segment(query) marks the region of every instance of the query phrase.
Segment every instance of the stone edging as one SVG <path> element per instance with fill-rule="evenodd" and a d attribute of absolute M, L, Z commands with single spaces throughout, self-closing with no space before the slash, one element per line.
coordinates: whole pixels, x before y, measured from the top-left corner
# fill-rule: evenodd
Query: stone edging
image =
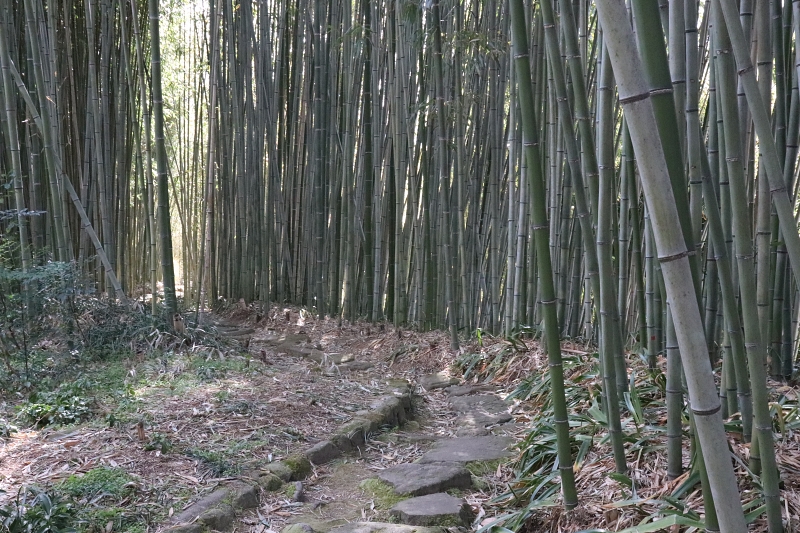
<path fill-rule="evenodd" d="M 327 463 L 347 453 L 351 453 L 365 444 L 373 434 L 378 433 L 382 426 L 399 426 L 413 417 L 412 388 L 406 380 L 392 379 L 387 382 L 389 393 L 372 403 L 369 410 L 356 412 L 352 420 L 340 426 L 329 439 L 317 443 L 301 454 L 268 464 L 253 476 L 245 476 L 218 489 L 194 503 L 171 518 L 162 533 L 204 533 L 208 531 L 227 531 L 233 528 L 237 512 L 258 507 L 258 489 L 273 491 L 280 490 L 284 483 L 304 480 L 311 472 L 312 466 Z"/>

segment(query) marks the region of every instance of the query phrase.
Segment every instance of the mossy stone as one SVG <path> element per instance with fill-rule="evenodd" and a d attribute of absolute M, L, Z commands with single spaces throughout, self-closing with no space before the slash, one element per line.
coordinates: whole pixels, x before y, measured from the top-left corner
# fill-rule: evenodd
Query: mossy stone
<path fill-rule="evenodd" d="M 306 523 L 296 523 L 294 524 L 290 524 L 285 527 L 281 530 L 281 533 L 316 533 L 316 530 L 310 525 Z"/>
<path fill-rule="evenodd" d="M 263 475 L 259 476 L 257 482 L 264 490 L 269 491 L 275 491 L 280 490 L 284 483 L 284 481 L 276 475 L 271 473 L 264 473 Z"/>
<path fill-rule="evenodd" d="M 289 480 L 292 481 L 304 480 L 312 471 L 311 462 L 304 455 L 295 455 L 285 459 L 282 461 L 289 469 L 291 473 Z"/>
<path fill-rule="evenodd" d="M 269 463 L 264 466 L 264 471 L 277 477 L 281 480 L 285 482 L 290 480 L 292 476 L 292 468 L 288 464 L 283 461 L 276 461 L 278 462 Z"/>
<path fill-rule="evenodd" d="M 210 509 L 202 513 L 199 517 L 199 521 L 211 529 L 219 531 L 226 531 L 231 529 L 235 520 L 235 513 L 233 508 L 229 505 L 221 505 L 221 506 Z"/>

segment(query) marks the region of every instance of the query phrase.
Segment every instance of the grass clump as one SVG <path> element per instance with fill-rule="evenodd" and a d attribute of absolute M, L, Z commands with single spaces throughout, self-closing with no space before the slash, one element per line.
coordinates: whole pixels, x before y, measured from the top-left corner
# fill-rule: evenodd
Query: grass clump
<path fill-rule="evenodd" d="M 84 533 L 104 533 L 107 531 L 125 531 L 126 533 L 143 532 L 145 528 L 141 518 L 120 507 L 112 506 L 113 507 L 91 508 L 87 508 L 80 512 L 78 516 L 79 526 Z M 112 526 L 108 529 L 109 524 Z"/>
<path fill-rule="evenodd" d="M 380 509 L 387 509 L 408 498 L 409 496 L 397 494 L 390 485 L 376 478 L 372 478 L 362 481 L 359 485 L 361 489 L 375 500 L 376 507 Z"/>
<path fill-rule="evenodd" d="M 496 459 L 498 460 L 482 461 L 473 461 L 466 463 L 465 467 L 472 475 L 480 478 L 495 473 L 500 465 L 504 463 L 504 460 Z"/>
<path fill-rule="evenodd" d="M 57 485 L 57 489 L 64 493 L 77 498 L 91 498 L 100 494 L 116 497 L 120 497 L 127 493 L 134 485 L 133 477 L 121 468 L 98 467 L 93 469 L 81 476 L 73 475 Z"/>
<path fill-rule="evenodd" d="M 215 477 L 221 477 L 227 475 L 237 475 L 240 471 L 240 466 L 231 461 L 225 453 L 217 451 L 206 450 L 198 448 L 191 448 L 185 452 L 188 456 L 199 460 L 204 466 L 208 468 Z"/>

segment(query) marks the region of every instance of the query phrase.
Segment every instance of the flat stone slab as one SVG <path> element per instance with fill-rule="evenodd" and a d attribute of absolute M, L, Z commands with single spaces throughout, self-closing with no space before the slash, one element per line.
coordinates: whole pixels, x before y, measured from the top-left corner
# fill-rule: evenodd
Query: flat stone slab
<path fill-rule="evenodd" d="M 426 453 L 419 459 L 418 463 L 457 462 L 463 463 L 475 461 L 489 461 L 503 458 L 511 455 L 507 448 L 513 441 L 509 438 L 490 435 L 491 436 L 463 437 L 443 440 L 436 443 L 432 449 Z"/>
<path fill-rule="evenodd" d="M 497 388 L 488 384 L 478 384 L 474 385 L 460 385 L 449 387 L 446 391 L 450 397 L 466 396 L 480 392 L 494 391 Z"/>
<path fill-rule="evenodd" d="M 448 387 L 453 385 L 457 385 L 459 382 L 458 378 L 451 377 L 444 373 L 438 373 L 425 375 L 420 378 L 420 383 L 424 389 L 431 390 Z"/>
<path fill-rule="evenodd" d="M 479 410 L 475 410 L 477 411 L 461 414 L 458 420 L 459 425 L 468 426 L 479 428 L 483 428 L 511 421 L 512 417 L 510 414 L 506 413 L 497 414 L 484 412 Z"/>
<path fill-rule="evenodd" d="M 454 488 L 462 489 L 471 487 L 471 476 L 469 471 L 460 464 L 456 463 L 433 463 L 427 464 L 408 463 L 397 465 L 381 472 L 377 477 L 392 486 L 396 493 L 419 496 L 441 492 Z"/>
<path fill-rule="evenodd" d="M 412 498 L 400 502 L 390 509 L 390 515 L 396 517 L 402 522 L 410 525 L 425 526 L 469 526 L 472 521 L 472 512 L 470 507 L 463 499 L 454 497 L 444 493 L 438 493 Z"/>
<path fill-rule="evenodd" d="M 442 527 L 417 527 L 409 525 L 378 522 L 353 522 L 331 529 L 328 533 L 446 533 L 446 529 Z"/>
<path fill-rule="evenodd" d="M 509 405 L 505 403 L 502 399 L 495 395 L 489 394 L 482 394 L 478 395 L 468 395 L 451 398 L 449 402 L 452 408 L 458 412 L 465 413 L 475 411 L 481 411 L 487 413 L 507 413 Z"/>

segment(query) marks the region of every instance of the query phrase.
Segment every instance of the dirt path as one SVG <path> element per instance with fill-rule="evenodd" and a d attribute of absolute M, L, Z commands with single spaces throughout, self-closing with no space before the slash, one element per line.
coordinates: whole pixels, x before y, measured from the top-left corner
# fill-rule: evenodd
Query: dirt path
<path fill-rule="evenodd" d="M 345 521 L 401 521 L 389 511 L 402 497 L 372 478 L 392 467 L 416 461 L 441 441 L 471 432 L 464 429 L 468 417 L 478 418 L 474 433 L 483 433 L 480 409 L 461 415 L 438 383 L 422 382 L 436 372 L 449 371 L 456 355 L 449 351 L 446 336 L 437 332 L 422 334 L 365 324 L 339 326 L 335 321 L 319 321 L 295 310 L 273 307 L 268 314 L 243 309 L 203 327 L 205 339 L 219 337 L 223 344 L 197 342 L 191 347 L 166 337 L 153 341 L 160 356 L 129 361 L 117 367 L 102 364 L 103 379 L 116 384 L 98 398 L 95 416 L 83 423 L 52 430 L 23 430 L 0 442 L 0 487 L 9 501 L 23 485 L 68 490 L 84 505 L 81 518 L 84 531 L 126 531 L 134 533 L 166 530 L 182 517 L 191 523 L 187 531 L 204 531 L 196 503 L 205 501 L 207 509 L 237 501 L 233 519 L 206 523 L 214 528 L 250 532 L 277 531 L 291 524 L 324 532 Z M 286 482 L 270 485 L 264 475 L 272 466 L 302 456 L 357 420 L 375 415 L 375 405 L 397 396 L 405 403 L 402 411 L 377 422 L 373 418 L 365 441 L 348 447 L 337 441 L 342 453 L 327 459 L 317 455 L 309 471 Z M 472 487 L 444 488 L 470 505 L 459 523 L 465 527 L 485 519 L 485 504 L 508 473 L 492 464 L 492 471 L 470 478 Z M 488 422 L 496 433 L 513 433 L 513 426 Z M 303 498 L 296 498 L 296 478 L 302 485 Z"/>
<path fill-rule="evenodd" d="M 317 364 L 310 369 L 313 394 L 334 387 L 337 392 L 323 401 L 309 401 L 331 412 L 331 400 L 343 401 L 353 390 L 374 395 L 370 405 L 337 420 L 340 424 L 332 429 L 328 424 L 332 419 L 321 420 L 313 438 L 292 455 L 270 462 L 248 462 L 248 470 L 232 482 L 172 517 L 166 530 L 175 533 L 197 533 L 208 530 L 279 531 L 294 533 L 394 530 L 403 531 L 403 523 L 416 528 L 454 526 L 468 529 L 486 520 L 485 503 L 506 475 L 500 463 L 508 456 L 516 428 L 508 407 L 489 386 L 459 386 L 460 380 L 449 373 L 447 357 L 430 357 L 442 338 L 410 338 L 392 330 L 371 340 L 370 330 L 339 329 L 331 331 L 311 327 L 300 317 L 297 323 L 257 330 L 227 320 L 216 325 L 228 337 L 245 339 L 250 351 L 265 361 L 285 361 L 286 356 Z M 413 361 L 421 343 L 429 348 L 424 360 Z M 251 488 L 261 494 L 260 498 L 241 498 Z M 291 371 L 299 362 L 283 369 Z"/>

